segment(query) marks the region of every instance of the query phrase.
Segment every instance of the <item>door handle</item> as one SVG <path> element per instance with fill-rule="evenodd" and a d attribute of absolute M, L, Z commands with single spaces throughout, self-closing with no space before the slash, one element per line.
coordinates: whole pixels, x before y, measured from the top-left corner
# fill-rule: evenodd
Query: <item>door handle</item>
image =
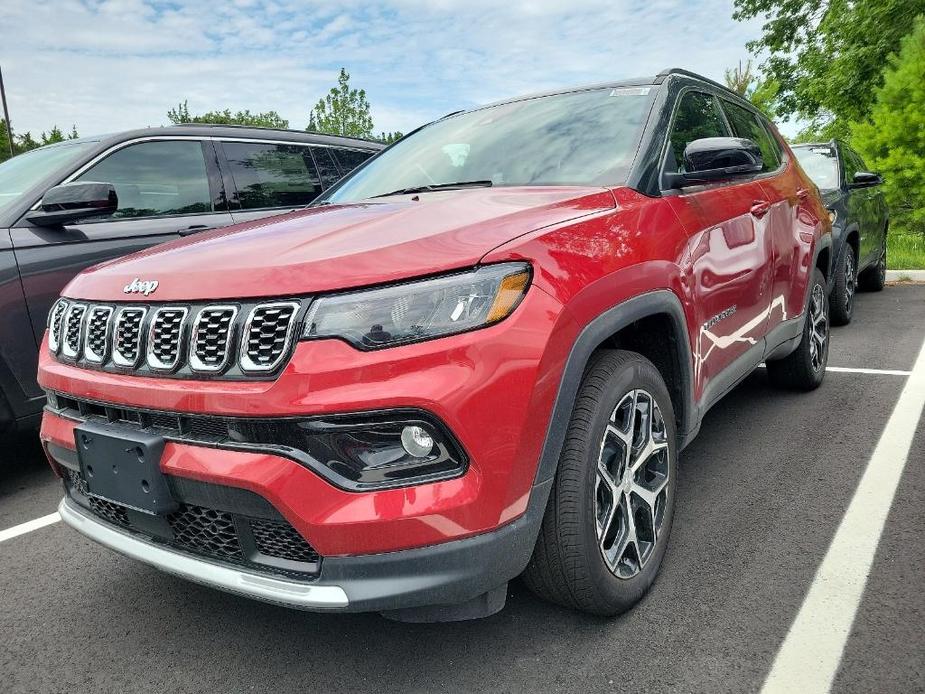
<path fill-rule="evenodd" d="M 196 225 L 191 225 L 187 227 L 178 229 L 177 232 L 180 236 L 185 236 L 209 229 L 210 227 L 204 224 L 200 224 Z"/>
<path fill-rule="evenodd" d="M 754 217 L 759 218 L 763 217 L 769 210 L 771 206 L 771 202 L 764 200 L 760 200 L 754 202 L 750 210 L 751 213 Z"/>

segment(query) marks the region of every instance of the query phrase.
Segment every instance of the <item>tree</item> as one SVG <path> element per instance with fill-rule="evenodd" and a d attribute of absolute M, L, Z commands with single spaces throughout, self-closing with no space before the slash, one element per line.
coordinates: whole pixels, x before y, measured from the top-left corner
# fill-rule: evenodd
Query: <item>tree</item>
<path fill-rule="evenodd" d="M 361 89 L 351 89 L 349 85 L 350 74 L 342 67 L 338 79 L 338 85 L 330 90 L 327 96 L 319 100 L 310 113 L 310 119 L 306 130 L 316 132 L 344 136 L 370 138 L 373 132 L 373 122 L 365 90 Z"/>
<path fill-rule="evenodd" d="M 72 126 L 72 132 L 66 137 L 55 124 L 47 134 L 43 132 L 40 137 L 40 141 L 35 140 L 29 131 L 18 135 L 14 129 L 13 148 L 14 156 L 41 146 L 79 137 L 75 126 Z M 10 158 L 9 147 L 9 140 L 5 121 L 0 121 L 0 163 Z"/>
<path fill-rule="evenodd" d="M 776 101 L 780 85 L 773 79 L 760 79 L 752 70 L 752 61 L 748 59 L 743 67 L 741 60 L 736 67 L 725 70 L 725 80 L 727 87 L 747 99 L 770 118 L 774 119 L 776 110 Z"/>
<path fill-rule="evenodd" d="M 48 135 L 43 131 L 41 134 L 41 144 L 44 145 L 52 144 L 65 141 L 65 137 L 61 130 L 55 125 L 51 129 Z"/>
<path fill-rule="evenodd" d="M 883 76 L 883 86 L 876 91 L 874 104 L 869 118 L 852 127 L 852 142 L 865 157 L 869 166 L 883 175 L 885 180 L 883 191 L 890 208 L 891 226 L 895 229 L 925 234 L 925 17 L 920 17 L 914 24 L 913 31 L 903 39 L 899 52 L 890 57 Z"/>
<path fill-rule="evenodd" d="M 396 141 L 400 139 L 404 136 L 400 131 L 392 132 L 386 132 L 382 131 L 376 138 L 374 138 L 387 145 L 391 144 Z"/>
<path fill-rule="evenodd" d="M 187 123 L 203 123 L 223 125 L 242 125 L 246 126 L 285 129 L 289 128 L 289 121 L 283 118 L 275 111 L 270 111 L 252 114 L 249 110 L 239 110 L 233 114 L 229 108 L 222 111 L 210 111 L 200 115 L 191 115 L 188 106 L 188 101 L 184 100 L 175 108 L 171 108 L 167 113 L 167 118 L 175 125 Z"/>
<path fill-rule="evenodd" d="M 811 122 L 811 128 L 818 130 L 835 121 L 855 121 L 865 118 L 872 104 L 876 87 L 881 84 L 884 59 L 911 29 L 915 17 L 925 11 L 925 0 L 734 0 L 734 17 L 739 20 L 765 19 L 761 38 L 748 44 L 751 52 L 768 56 L 762 65 L 763 73 L 778 84 L 777 114 L 785 118 L 796 116 Z M 835 128 L 845 129 L 843 122 Z"/>

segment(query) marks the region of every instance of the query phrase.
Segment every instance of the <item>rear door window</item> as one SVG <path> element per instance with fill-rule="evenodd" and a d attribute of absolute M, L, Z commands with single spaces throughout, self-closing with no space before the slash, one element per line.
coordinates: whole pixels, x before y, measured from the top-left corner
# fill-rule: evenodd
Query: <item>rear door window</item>
<path fill-rule="evenodd" d="M 749 139 L 757 144 L 761 152 L 763 160 L 763 171 L 774 171 L 780 166 L 781 158 L 779 146 L 769 133 L 756 114 L 745 108 L 729 101 L 723 100 L 723 107 L 733 131 L 736 137 Z"/>
<path fill-rule="evenodd" d="M 688 144 L 698 139 L 730 136 L 714 96 L 702 92 L 688 91 L 682 95 L 675 116 L 670 137 L 666 170 L 670 172 L 679 173 L 683 171 L 684 151 Z"/>
<path fill-rule="evenodd" d="M 111 183 L 115 187 L 118 198 L 118 209 L 110 218 L 131 218 L 208 213 L 213 209 L 202 143 L 195 140 L 145 142 L 127 146 L 112 153 L 79 176 L 74 180 Z"/>
<path fill-rule="evenodd" d="M 343 149 L 333 149 L 332 151 L 339 165 L 342 174 L 345 175 L 351 171 L 371 157 L 373 153 L 368 151 Z"/>
<path fill-rule="evenodd" d="M 237 190 L 238 200 L 243 210 L 302 206 L 311 202 L 322 190 L 321 180 L 308 147 L 295 145 L 231 142 L 223 142 L 222 146 Z"/>

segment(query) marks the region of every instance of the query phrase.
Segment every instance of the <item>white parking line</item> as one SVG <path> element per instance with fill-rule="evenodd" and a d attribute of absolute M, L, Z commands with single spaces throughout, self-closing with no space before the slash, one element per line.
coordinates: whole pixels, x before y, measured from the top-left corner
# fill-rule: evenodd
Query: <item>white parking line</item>
<path fill-rule="evenodd" d="M 875 375 L 909 376 L 912 372 L 903 370 L 878 369 L 862 368 L 858 368 L 827 366 L 826 372 L 846 373 L 851 373 Z M 767 368 L 763 362 L 758 368 Z"/>
<path fill-rule="evenodd" d="M 61 520 L 60 515 L 56 512 L 45 516 L 31 520 L 4 530 L 0 531 L 0 542 L 2 542 L 38 529 L 57 522 Z"/>
<path fill-rule="evenodd" d="M 761 690 L 762 694 L 798 692 L 809 694 L 828 692 L 836 673 L 860 603 L 879 541 L 910 451 L 911 446 L 925 403 L 925 343 L 920 352 L 858 486 L 792 626 L 784 640 Z"/>

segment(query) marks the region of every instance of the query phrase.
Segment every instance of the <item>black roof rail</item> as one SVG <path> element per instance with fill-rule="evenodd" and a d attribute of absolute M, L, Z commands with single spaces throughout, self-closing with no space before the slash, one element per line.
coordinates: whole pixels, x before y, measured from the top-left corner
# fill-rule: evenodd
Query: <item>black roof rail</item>
<path fill-rule="evenodd" d="M 681 68 L 668 68 L 656 74 L 655 82 L 660 83 L 668 77 L 672 75 L 680 75 L 696 79 L 702 81 L 719 88 L 741 99 L 742 97 L 727 86 L 716 81 L 699 74 L 692 71 Z"/>

